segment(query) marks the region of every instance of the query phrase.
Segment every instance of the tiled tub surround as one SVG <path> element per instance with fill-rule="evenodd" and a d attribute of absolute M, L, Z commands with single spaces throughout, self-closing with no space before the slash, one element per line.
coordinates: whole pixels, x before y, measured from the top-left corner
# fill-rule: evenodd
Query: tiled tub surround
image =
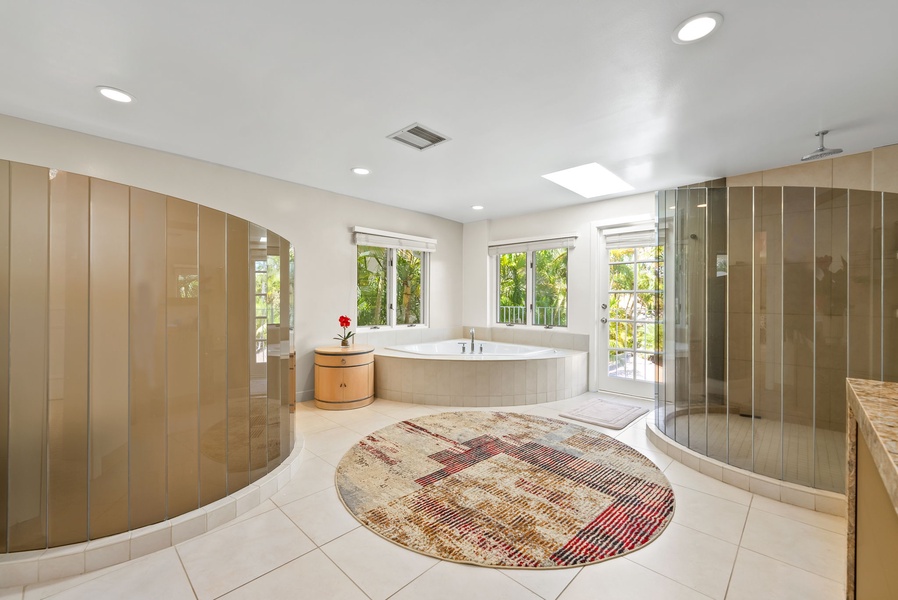
<path fill-rule="evenodd" d="M 491 407 L 537 404 L 570 398 L 587 392 L 587 352 L 567 349 L 557 349 L 544 356 L 521 358 L 502 356 L 491 357 L 476 355 L 463 359 L 457 356 L 417 355 L 389 349 L 380 349 L 375 352 L 375 397 L 388 400 L 440 406 Z"/>
<path fill-rule="evenodd" d="M 542 327 L 519 326 L 476 327 L 468 326 L 442 328 L 418 327 L 403 327 L 379 329 L 364 328 L 356 332 L 352 342 L 359 344 L 370 344 L 379 349 L 390 346 L 426 342 L 433 342 L 458 338 L 470 339 L 470 329 L 475 329 L 475 336 L 477 340 L 538 346 L 560 349 L 587 351 L 589 347 L 589 335 L 572 333 L 560 328 L 547 329 Z"/>
<path fill-rule="evenodd" d="M 845 518 L 847 502 L 845 495 L 834 492 L 812 488 L 772 478 L 735 467 L 696 452 L 677 443 L 661 433 L 651 420 L 646 420 L 646 435 L 653 445 L 662 450 L 670 457 L 695 471 L 746 491 L 784 503 Z"/>
<path fill-rule="evenodd" d="M 846 384 L 848 411 L 848 465 L 847 488 L 848 503 L 847 518 L 847 571 L 846 598 L 855 598 L 855 586 L 857 535 L 857 511 L 859 486 L 857 476 L 859 446 L 863 444 L 868 450 L 874 467 L 878 473 L 892 507 L 898 514 L 898 383 L 882 382 L 848 378 Z M 875 474 L 868 474 L 868 480 L 875 478 Z M 887 540 L 888 545 L 893 545 L 895 540 Z"/>
<path fill-rule="evenodd" d="M 297 473 L 301 464 L 300 455 L 304 447 L 304 437 L 297 432 L 293 450 L 281 464 L 262 478 L 226 497 L 200 508 L 165 521 L 123 533 L 72 545 L 0 555 L 0 597 L 4 597 L 1 589 L 10 586 L 21 586 L 79 575 L 126 562 L 175 545 L 205 533 L 247 514 L 285 487 Z"/>

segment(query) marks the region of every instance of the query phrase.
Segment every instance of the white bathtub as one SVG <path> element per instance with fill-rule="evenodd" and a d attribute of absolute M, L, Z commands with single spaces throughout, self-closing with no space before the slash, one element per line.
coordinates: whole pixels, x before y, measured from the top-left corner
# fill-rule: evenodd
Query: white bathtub
<path fill-rule="evenodd" d="M 475 340 L 472 354 L 470 339 L 456 339 L 452 340 L 401 345 L 388 347 L 387 349 L 412 354 L 434 356 L 446 356 L 451 358 L 468 360 L 486 357 L 530 357 L 557 354 L 557 351 L 551 348 Z"/>
<path fill-rule="evenodd" d="M 508 406 L 551 402 L 579 395 L 587 391 L 587 352 L 573 350 L 475 340 L 475 353 L 470 353 L 470 339 L 459 339 L 392 346 L 375 351 L 375 396 L 382 399 L 440 406 Z"/>

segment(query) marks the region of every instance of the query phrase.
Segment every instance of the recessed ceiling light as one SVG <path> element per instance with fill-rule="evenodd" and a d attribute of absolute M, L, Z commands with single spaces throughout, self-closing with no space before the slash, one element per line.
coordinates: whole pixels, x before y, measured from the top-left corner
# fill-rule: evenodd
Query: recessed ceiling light
<path fill-rule="evenodd" d="M 119 89 L 106 86 L 99 86 L 96 88 L 98 92 L 106 98 L 116 102 L 125 103 L 129 103 L 134 99 L 131 95 Z"/>
<path fill-rule="evenodd" d="M 484 208 L 484 206 L 479 205 L 475 205 L 471 207 L 473 210 L 477 210 L 477 211 L 485 209 Z"/>
<path fill-rule="evenodd" d="M 707 36 L 719 27 L 723 20 L 723 16 L 718 13 L 709 12 L 700 14 L 692 17 L 686 20 L 676 27 L 672 35 L 672 40 L 678 44 L 687 44 L 695 42 Z"/>
<path fill-rule="evenodd" d="M 367 175 L 371 173 L 370 169 L 362 167 L 356 167 L 351 169 L 352 172 L 357 175 Z"/>
<path fill-rule="evenodd" d="M 593 198 L 631 190 L 635 188 L 595 162 L 541 176 L 586 198 Z"/>

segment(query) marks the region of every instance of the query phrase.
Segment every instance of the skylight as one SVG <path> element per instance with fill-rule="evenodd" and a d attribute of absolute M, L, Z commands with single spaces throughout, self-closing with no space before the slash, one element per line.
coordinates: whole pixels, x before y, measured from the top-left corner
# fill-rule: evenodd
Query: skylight
<path fill-rule="evenodd" d="M 594 162 L 544 175 L 543 177 L 586 198 L 593 198 L 633 190 L 633 186 L 624 181 L 601 165 Z"/>

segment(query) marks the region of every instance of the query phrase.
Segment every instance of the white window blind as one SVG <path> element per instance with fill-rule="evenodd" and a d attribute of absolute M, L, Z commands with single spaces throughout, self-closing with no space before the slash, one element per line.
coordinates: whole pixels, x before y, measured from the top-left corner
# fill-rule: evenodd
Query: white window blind
<path fill-rule="evenodd" d="M 605 243 L 606 249 L 653 246 L 657 245 L 654 223 L 644 223 L 635 225 L 605 229 L 601 230 Z"/>
<path fill-rule="evenodd" d="M 388 248 L 407 249 L 426 252 L 435 252 L 437 245 L 437 240 L 435 239 L 399 233 L 366 228 L 357 226 L 353 228 L 355 245 L 374 246 Z"/>
<path fill-rule="evenodd" d="M 523 238 L 519 239 L 490 242 L 488 246 L 488 252 L 489 256 L 494 256 L 504 254 L 561 248 L 574 248 L 577 238 L 579 234 L 574 233 L 546 237 L 532 238 Z"/>

